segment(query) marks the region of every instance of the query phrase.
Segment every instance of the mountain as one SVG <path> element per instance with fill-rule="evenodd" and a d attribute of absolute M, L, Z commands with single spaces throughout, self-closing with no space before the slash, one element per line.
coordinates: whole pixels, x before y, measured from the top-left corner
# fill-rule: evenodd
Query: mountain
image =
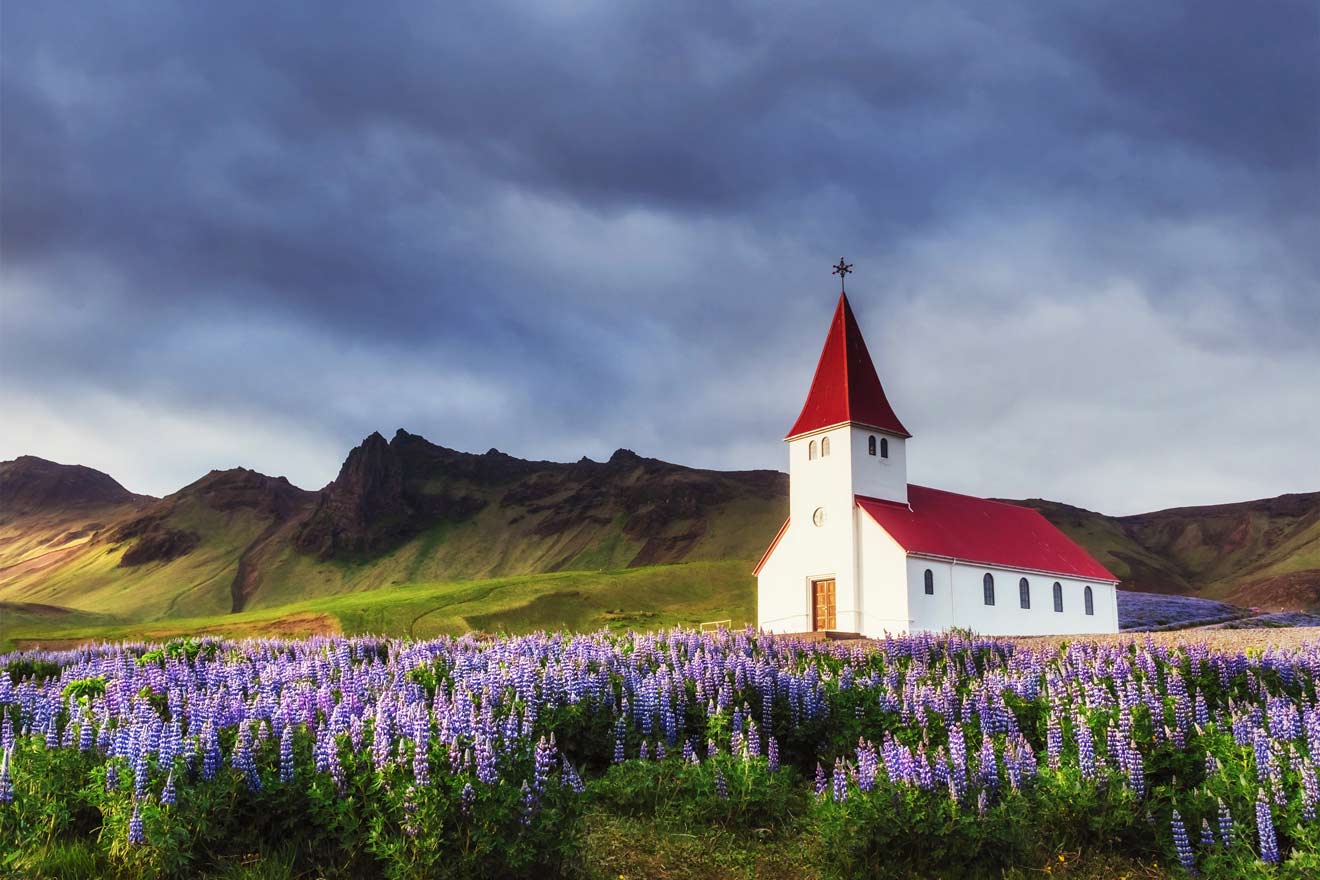
<path fill-rule="evenodd" d="M 260 611 L 309 600 L 393 587 L 572 571 L 610 571 L 668 563 L 736 561 L 720 575 L 722 591 L 751 591 L 751 568 L 781 524 L 787 508 L 787 476 L 773 471 L 724 472 L 689 468 L 618 450 L 605 462 L 524 461 L 492 449 L 483 454 L 457 452 L 400 429 L 390 440 L 374 433 L 349 453 L 335 480 L 316 492 L 243 468 L 214 472 L 162 499 L 134 495 L 104 473 L 27 456 L 0 464 L 0 613 L 102 615 L 129 622 Z M 1113 517 L 1039 498 L 1013 502 L 1038 509 L 1118 575 L 1127 589 L 1213 599 L 1275 611 L 1320 611 L 1320 492 L 1240 503 Z"/>
<path fill-rule="evenodd" d="M 1034 507 L 1123 579 L 1123 588 L 1152 592 L 1200 596 L 1273 611 L 1320 610 L 1320 493 L 1304 493 L 1239 503 L 1171 509 L 1115 518 L 1039 498 L 1013 502 Z"/>
<path fill-rule="evenodd" d="M 110 492 L 91 508 L 45 495 L 40 503 L 11 508 L 8 491 L 0 495 L 0 602 L 35 604 L 146 620 L 237 611 L 398 584 L 570 570 L 613 569 L 694 560 L 757 559 L 786 512 L 787 477 L 772 471 L 722 472 L 686 468 L 619 450 L 606 462 L 529 462 L 492 450 L 480 455 L 454 451 L 400 429 L 390 441 L 375 433 L 349 454 L 336 479 L 318 492 L 303 491 L 284 480 L 241 469 L 214 472 L 161 500 Z M 73 466 L 42 463 L 48 472 L 71 479 Z M 25 459 L 0 464 L 5 474 Z"/>

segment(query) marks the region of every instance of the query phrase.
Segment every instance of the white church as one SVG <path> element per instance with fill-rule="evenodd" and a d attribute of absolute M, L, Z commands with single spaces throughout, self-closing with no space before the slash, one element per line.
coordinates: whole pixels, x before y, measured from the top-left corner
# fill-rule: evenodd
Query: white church
<path fill-rule="evenodd" d="M 854 633 L 869 637 L 958 627 L 996 635 L 1117 633 L 1117 578 L 1035 510 L 907 483 L 907 442 L 912 438 L 888 402 L 846 295 L 841 294 L 804 407 L 787 436 L 790 483 L 790 515 L 755 569 L 758 585 L 758 626 L 765 631 L 785 633 L 820 632 Z"/>

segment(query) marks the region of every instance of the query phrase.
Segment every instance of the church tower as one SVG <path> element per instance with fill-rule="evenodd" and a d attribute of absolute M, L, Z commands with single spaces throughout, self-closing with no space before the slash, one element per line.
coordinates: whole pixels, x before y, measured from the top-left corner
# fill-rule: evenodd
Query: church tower
<path fill-rule="evenodd" d="M 839 515 L 851 510 L 856 495 L 907 504 L 906 441 L 911 436 L 894 412 L 887 399 L 846 295 L 841 293 L 804 406 L 785 439 L 789 446 L 790 472 L 790 516 L 802 520 L 830 517 L 832 507 Z M 819 516 L 816 508 L 827 505 Z"/>

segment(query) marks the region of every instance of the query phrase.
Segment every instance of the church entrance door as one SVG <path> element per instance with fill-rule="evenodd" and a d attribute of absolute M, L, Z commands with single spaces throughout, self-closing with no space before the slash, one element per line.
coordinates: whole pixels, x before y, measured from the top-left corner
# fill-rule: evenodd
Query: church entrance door
<path fill-rule="evenodd" d="M 836 630 L 836 615 L 835 580 L 831 578 L 812 581 L 813 604 L 812 627 L 814 631 Z"/>

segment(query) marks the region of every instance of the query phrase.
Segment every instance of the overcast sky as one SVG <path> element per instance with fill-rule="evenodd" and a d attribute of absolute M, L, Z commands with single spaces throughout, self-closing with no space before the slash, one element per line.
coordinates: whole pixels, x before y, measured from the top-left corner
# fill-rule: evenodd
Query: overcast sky
<path fill-rule="evenodd" d="M 802 404 L 838 292 L 830 263 L 848 257 L 850 297 L 893 406 L 908 428 L 911 481 L 980 495 L 1048 497 L 1115 514 L 1320 489 L 1320 9 L 1314 2 L 1015 3 L 652 3 L 414 4 L 226 3 L 5 4 L 0 21 L 0 459 L 26 453 L 103 469 L 135 491 L 166 494 L 214 467 L 246 466 L 319 488 L 366 433 L 404 428 L 450 447 L 549 459 L 606 458 L 617 446 L 680 463 L 719 468 L 787 467 L 782 437 Z"/>

